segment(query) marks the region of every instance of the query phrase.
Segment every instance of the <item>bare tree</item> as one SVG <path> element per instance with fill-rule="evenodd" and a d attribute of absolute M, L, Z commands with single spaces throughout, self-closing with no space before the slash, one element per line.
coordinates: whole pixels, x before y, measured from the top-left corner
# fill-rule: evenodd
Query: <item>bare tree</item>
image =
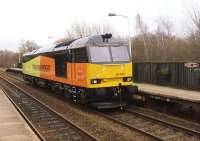
<path fill-rule="evenodd" d="M 142 38 L 144 47 L 145 51 L 144 49 L 145 53 L 145 57 L 148 62 L 149 60 L 149 55 L 150 57 L 149 52 L 149 47 L 147 41 L 148 43 L 148 28 L 146 24 L 144 23 L 140 14 L 137 14 L 136 17 L 136 29 L 138 32 L 138 34 L 140 34 Z"/>
<path fill-rule="evenodd" d="M 27 41 L 22 40 L 21 42 L 18 51 L 19 49 L 19 55 L 21 59 L 22 57 L 22 56 L 24 53 L 32 51 L 41 47 L 34 42 L 36 41 L 25 40 Z"/>
<path fill-rule="evenodd" d="M 115 30 L 114 30 L 110 24 L 105 22 L 93 24 L 86 23 L 85 21 L 80 21 L 82 22 L 75 22 L 71 25 L 70 29 L 66 32 L 66 38 L 71 39 L 85 37 L 91 35 L 101 34 L 108 33 L 112 33 L 116 34 Z"/>
<path fill-rule="evenodd" d="M 191 7 L 193 8 L 189 11 L 188 12 L 189 17 L 191 22 L 189 29 L 188 27 L 189 31 L 189 34 L 187 40 L 189 43 L 190 47 L 190 51 L 192 55 L 190 56 L 192 57 L 196 60 L 200 60 L 200 55 L 199 57 L 200 51 L 200 12 L 199 7 L 195 8 L 196 7 Z"/>
<path fill-rule="evenodd" d="M 6 68 L 9 67 L 16 67 L 18 63 L 18 59 L 19 55 L 18 53 L 6 50 L 0 50 L 0 67 Z"/>
<path fill-rule="evenodd" d="M 156 28 L 157 39 L 158 47 L 163 47 L 161 48 L 167 47 L 168 39 L 169 41 L 172 36 L 172 31 L 173 25 L 171 21 L 170 22 L 169 18 L 162 18 L 162 17 L 158 19 L 157 22 L 157 30 Z"/>
<path fill-rule="evenodd" d="M 155 34 L 155 41 L 158 49 L 159 49 L 163 59 L 161 60 L 167 60 L 169 53 L 169 51 L 171 47 L 174 37 L 173 36 L 173 25 L 169 18 L 165 17 L 160 17 L 157 21 L 157 26 Z"/>
<path fill-rule="evenodd" d="M 171 20 L 167 17 L 160 17 L 157 21 L 157 31 L 158 33 L 162 33 L 168 36 L 172 36 L 173 32 L 173 25 L 172 21 L 169 21 Z"/>
<path fill-rule="evenodd" d="M 200 34 L 200 12 L 199 8 L 195 8 L 193 7 L 191 11 L 188 12 L 188 13 L 193 25 L 192 24 L 193 28 L 193 31 L 196 32 L 197 35 L 200 35 L 199 32 Z"/>
<path fill-rule="evenodd" d="M 169 18 L 159 18 L 159 20 L 157 20 L 157 27 L 155 30 L 151 31 L 148 30 L 148 26 L 143 22 L 141 16 L 137 15 L 136 19 L 137 27 L 137 33 L 139 33 L 135 36 L 135 40 L 134 56 L 135 61 L 140 62 L 169 62 L 188 61 L 193 59 L 189 56 L 193 56 L 189 52 L 190 49 L 192 49 L 185 40 L 185 39 L 175 36 L 173 32 L 173 24 L 170 20 Z"/>
<path fill-rule="evenodd" d="M 36 41 L 25 40 L 27 41 L 22 40 L 19 47 L 19 51 L 24 53 L 25 52 L 29 52 L 39 48 L 41 47 L 34 42 Z"/>

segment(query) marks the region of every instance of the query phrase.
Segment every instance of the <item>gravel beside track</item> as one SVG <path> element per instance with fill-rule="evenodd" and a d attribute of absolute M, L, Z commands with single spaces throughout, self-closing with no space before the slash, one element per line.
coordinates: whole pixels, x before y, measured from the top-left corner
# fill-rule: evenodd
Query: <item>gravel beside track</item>
<path fill-rule="evenodd" d="M 1 77 L 0 78 L 0 83 L 6 93 L 6 94 L 15 106 L 26 119 L 37 134 L 41 140 L 46 141 L 57 141 L 88 141 L 96 141 L 97 139 L 85 131 L 78 127 L 73 124 L 73 123 L 59 115 L 59 114 L 50 108 L 29 95 L 29 94 L 13 84 L 12 82 L 6 80 Z"/>
<path fill-rule="evenodd" d="M 134 110 L 117 111 L 109 112 L 104 112 L 104 116 L 126 125 L 131 128 L 133 128 L 150 135 L 156 138 L 158 139 L 156 140 L 167 141 L 199 141 L 200 139 L 200 135 L 198 131 L 179 126 L 175 124 L 174 124 L 167 122 L 163 121 L 165 120 L 155 118 L 156 116 L 155 114 L 154 117 L 150 117 L 146 111 L 146 115 L 144 115 L 138 108 L 136 113 Z"/>
<path fill-rule="evenodd" d="M 200 137 L 200 124 L 186 120 L 185 120 L 181 118 L 172 116 L 162 113 L 157 112 L 150 109 L 140 107 L 136 106 L 132 106 L 126 109 L 127 110 L 131 112 L 135 112 L 134 113 L 148 117 L 154 119 L 159 122 L 159 121 L 161 122 L 165 122 L 165 123 L 170 125 L 181 129 L 187 132 L 189 132 L 193 134 L 199 135 Z"/>

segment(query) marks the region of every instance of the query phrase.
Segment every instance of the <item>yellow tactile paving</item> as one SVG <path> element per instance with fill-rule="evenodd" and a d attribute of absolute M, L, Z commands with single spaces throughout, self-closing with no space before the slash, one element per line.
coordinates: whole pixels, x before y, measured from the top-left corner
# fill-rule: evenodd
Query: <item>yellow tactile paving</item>
<path fill-rule="evenodd" d="M 0 141 L 39 141 L 39 140 L 24 120 L 17 111 L 9 100 L 5 95 L 3 91 L 0 88 Z"/>

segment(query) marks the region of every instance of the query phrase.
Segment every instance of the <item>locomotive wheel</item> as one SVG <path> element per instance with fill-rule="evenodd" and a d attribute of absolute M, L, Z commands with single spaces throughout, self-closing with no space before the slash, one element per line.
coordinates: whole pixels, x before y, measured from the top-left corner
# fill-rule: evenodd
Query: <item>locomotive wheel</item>
<path fill-rule="evenodd" d="M 80 103 L 83 104 L 87 104 L 88 102 L 86 95 L 87 94 L 81 93 L 80 96 Z"/>

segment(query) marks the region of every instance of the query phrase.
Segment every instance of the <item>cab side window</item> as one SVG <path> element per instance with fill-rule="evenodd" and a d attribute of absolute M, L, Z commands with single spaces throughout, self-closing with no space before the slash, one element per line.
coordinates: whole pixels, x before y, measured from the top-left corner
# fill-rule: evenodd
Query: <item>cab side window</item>
<path fill-rule="evenodd" d="M 88 58 L 87 51 L 86 47 L 84 47 L 82 48 L 72 49 L 72 54 L 73 58 L 72 56 L 73 60 L 72 58 L 73 62 L 78 63 L 87 63 L 88 62 Z"/>

